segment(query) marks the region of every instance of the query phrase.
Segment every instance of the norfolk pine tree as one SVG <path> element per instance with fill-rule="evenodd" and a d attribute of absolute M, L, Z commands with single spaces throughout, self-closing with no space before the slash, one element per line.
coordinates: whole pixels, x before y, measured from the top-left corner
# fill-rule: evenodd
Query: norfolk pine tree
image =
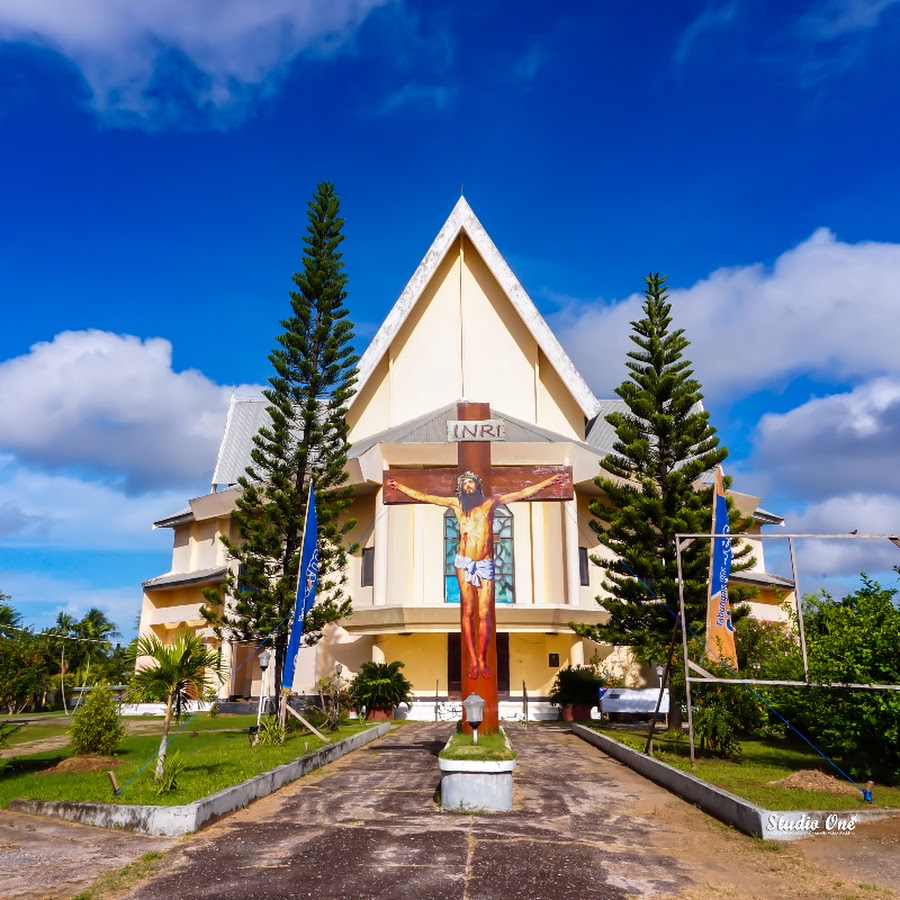
<path fill-rule="evenodd" d="M 330 183 L 322 182 L 309 203 L 309 217 L 301 272 L 294 273 L 290 317 L 282 321 L 283 332 L 277 337 L 278 345 L 269 358 L 275 370 L 264 393 L 271 422 L 253 438 L 252 462 L 238 482 L 243 490 L 232 515 L 239 539 L 222 538 L 230 556 L 240 564 L 240 577 L 230 573 L 221 587 L 204 592 L 209 605 L 203 612 L 221 634 L 237 640 L 259 641 L 273 634 L 276 685 L 280 684 L 297 585 L 299 563 L 310 481 L 314 482 L 319 528 L 319 577 L 316 602 L 305 618 L 304 643 L 309 646 L 320 640 L 325 625 L 350 615 L 352 601 L 344 596 L 346 553 L 342 540 L 356 522 L 340 519 L 353 500 L 345 467 L 348 452 L 346 408 L 355 388 L 357 359 L 352 350 L 353 329 L 344 303 L 347 293 L 341 252 L 343 219 L 339 215 L 339 199 Z"/>
<path fill-rule="evenodd" d="M 599 462 L 605 473 L 594 480 L 607 497 L 591 501 L 592 526 L 616 556 L 610 559 L 592 557 L 604 570 L 604 588 L 611 594 L 596 601 L 609 611 L 609 621 L 599 626 L 575 626 L 576 632 L 595 641 L 630 646 L 641 661 L 664 660 L 679 610 L 675 535 L 679 533 L 710 533 L 712 513 L 712 487 L 697 489 L 699 479 L 728 457 L 701 405 L 700 385 L 683 353 L 689 344 L 681 328 L 670 332 L 672 318 L 664 277 L 652 273 L 645 277 L 644 318 L 633 323 L 631 339 L 638 348 L 627 353 L 629 376 L 615 391 L 628 407 L 628 412 L 612 412 L 605 419 L 617 431 L 612 453 Z M 705 630 L 710 550 L 710 541 L 697 539 L 681 552 L 687 625 L 699 635 Z M 752 566 L 749 545 L 735 547 L 733 570 Z M 729 501 L 731 532 L 745 531 L 753 521 L 743 518 Z M 731 589 L 732 604 L 746 599 L 753 591 Z"/>

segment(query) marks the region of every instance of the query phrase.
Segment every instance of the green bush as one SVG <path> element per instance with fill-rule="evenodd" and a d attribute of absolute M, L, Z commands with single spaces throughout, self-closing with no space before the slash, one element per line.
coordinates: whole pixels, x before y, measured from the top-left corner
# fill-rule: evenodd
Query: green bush
<path fill-rule="evenodd" d="M 606 679 L 589 666 L 574 666 L 568 665 L 558 671 L 550 693 L 550 700 L 553 705 L 564 706 L 573 705 L 596 706 L 599 702 L 599 689 L 606 684 Z"/>
<path fill-rule="evenodd" d="M 693 706 L 693 725 L 701 753 L 707 752 L 714 757 L 726 759 L 734 759 L 741 756 L 742 748 L 735 731 L 735 717 L 733 708 L 723 690 L 699 700 Z"/>
<path fill-rule="evenodd" d="M 86 700 L 76 713 L 69 731 L 71 750 L 77 755 L 92 754 L 109 755 L 116 750 L 124 737 L 126 730 L 119 711 L 118 704 L 108 686 L 104 684 L 97 684 L 90 692 Z"/>
<path fill-rule="evenodd" d="M 885 587 L 863 574 L 861 588 L 838 600 L 825 593 L 804 597 L 804 605 L 810 676 L 813 683 L 849 683 L 887 685 L 900 683 L 900 608 L 896 604 L 894 587 Z M 900 784 L 900 692 L 884 690 L 858 690 L 838 688 L 812 687 L 796 693 L 792 719 L 802 732 L 826 754 L 842 759 L 855 779 L 876 779 L 889 784 Z"/>
<path fill-rule="evenodd" d="M 368 661 L 361 664 L 360 669 L 351 687 L 352 696 L 357 708 L 376 709 L 394 708 L 402 704 L 410 705 L 412 684 L 400 671 L 404 666 L 403 662 L 379 663 Z"/>
<path fill-rule="evenodd" d="M 272 746 L 284 743 L 288 729 L 280 723 L 277 716 L 272 715 L 262 717 L 257 735 L 258 737 L 258 744 L 262 746 Z"/>
<path fill-rule="evenodd" d="M 178 780 L 185 768 L 185 763 L 182 759 L 179 751 L 167 756 L 164 764 L 161 776 L 157 778 L 154 776 L 154 789 L 158 797 L 176 791 L 178 784 Z"/>

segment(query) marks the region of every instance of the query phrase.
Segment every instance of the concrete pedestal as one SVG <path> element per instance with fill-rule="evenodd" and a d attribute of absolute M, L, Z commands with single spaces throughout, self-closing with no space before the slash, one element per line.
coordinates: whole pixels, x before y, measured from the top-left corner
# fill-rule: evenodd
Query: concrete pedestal
<path fill-rule="evenodd" d="M 438 758 L 441 775 L 441 801 L 443 810 L 456 812 L 493 811 L 511 811 L 512 807 L 513 772 L 516 766 L 515 760 L 495 761 L 447 760 Z"/>

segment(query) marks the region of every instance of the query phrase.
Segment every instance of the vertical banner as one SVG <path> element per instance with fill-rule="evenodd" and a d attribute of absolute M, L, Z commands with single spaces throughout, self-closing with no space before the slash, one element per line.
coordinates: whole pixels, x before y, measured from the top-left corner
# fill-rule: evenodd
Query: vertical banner
<path fill-rule="evenodd" d="M 301 560 L 298 576 L 298 582 L 294 616 L 287 648 L 282 681 L 282 692 L 287 695 L 291 692 L 295 673 L 296 661 L 302 635 L 305 617 L 314 603 L 318 576 L 319 555 L 318 551 L 317 516 L 312 482 L 310 482 L 301 552 Z"/>
<path fill-rule="evenodd" d="M 738 664 L 735 646 L 734 633 L 728 596 L 728 585 L 733 555 L 727 506 L 722 479 L 721 466 L 717 467 L 713 501 L 712 534 L 725 537 L 714 537 L 711 542 L 711 554 L 706 632 L 706 652 L 711 659 L 725 663 L 736 669 Z"/>

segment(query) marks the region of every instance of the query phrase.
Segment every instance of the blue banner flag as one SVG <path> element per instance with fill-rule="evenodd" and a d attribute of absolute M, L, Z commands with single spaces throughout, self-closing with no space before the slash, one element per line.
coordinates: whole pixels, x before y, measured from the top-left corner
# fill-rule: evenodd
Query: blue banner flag
<path fill-rule="evenodd" d="M 721 467 L 717 467 L 712 522 L 712 535 L 724 535 L 712 539 L 706 638 L 706 650 L 710 658 L 720 660 L 737 669 L 737 658 L 728 592 L 728 585 L 733 555 L 727 504 L 723 486 Z"/>
<path fill-rule="evenodd" d="M 282 681 L 282 690 L 286 695 L 291 693 L 305 617 L 314 603 L 318 577 L 319 562 L 317 516 L 312 482 L 310 482 L 305 524 L 303 537 L 294 616 L 287 648 Z"/>

